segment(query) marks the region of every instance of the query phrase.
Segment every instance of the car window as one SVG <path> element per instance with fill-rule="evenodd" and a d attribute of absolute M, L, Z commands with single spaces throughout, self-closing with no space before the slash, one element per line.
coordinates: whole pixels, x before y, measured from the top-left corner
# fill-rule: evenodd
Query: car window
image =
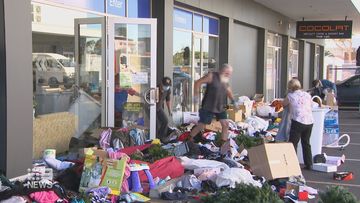
<path fill-rule="evenodd" d="M 51 57 L 46 57 L 47 63 L 47 67 L 51 69 L 54 68 L 60 69 L 61 67 L 59 63 L 53 58 Z"/>

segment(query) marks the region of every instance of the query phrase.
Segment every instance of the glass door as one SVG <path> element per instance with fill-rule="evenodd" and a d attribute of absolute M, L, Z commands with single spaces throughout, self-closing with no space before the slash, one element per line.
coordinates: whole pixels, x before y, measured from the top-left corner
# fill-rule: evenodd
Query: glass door
<path fill-rule="evenodd" d="M 191 84 L 192 84 L 191 92 L 195 91 L 194 90 L 194 82 L 202 77 L 202 64 L 203 60 L 202 55 L 203 57 L 202 47 L 203 41 L 202 36 L 194 35 L 193 40 L 193 59 L 192 76 L 192 80 Z M 197 112 L 199 110 L 200 106 L 194 106 L 193 102 L 192 104 L 192 110 L 193 112 Z M 202 88 L 200 91 L 200 102 L 202 99 Z M 191 94 L 189 95 L 194 95 L 192 94 Z M 197 105 L 202 105 L 200 104 L 199 104 Z M 192 97 L 191 100 L 192 102 Z"/>
<path fill-rule="evenodd" d="M 108 47 L 107 74 L 109 78 L 108 83 L 108 122 L 108 126 L 121 127 L 128 127 L 135 126 L 148 130 L 148 138 L 155 138 L 156 132 L 156 103 L 157 99 L 156 80 L 156 19 L 141 19 L 119 18 L 108 17 Z"/>
<path fill-rule="evenodd" d="M 105 74 L 105 58 L 106 54 L 105 49 L 105 18 L 88 18 L 84 19 L 75 19 L 74 23 L 75 39 L 75 89 L 70 110 L 70 111 L 76 115 L 76 137 L 80 136 L 85 132 L 103 126 L 107 126 L 106 113 L 106 98 L 104 81 L 106 81 Z"/>
<path fill-rule="evenodd" d="M 266 75 L 266 101 L 270 102 L 271 101 L 280 96 L 280 80 L 281 76 L 280 69 L 281 58 L 280 57 L 281 55 L 280 48 L 276 47 L 268 47 L 267 50 L 267 54 Z"/>

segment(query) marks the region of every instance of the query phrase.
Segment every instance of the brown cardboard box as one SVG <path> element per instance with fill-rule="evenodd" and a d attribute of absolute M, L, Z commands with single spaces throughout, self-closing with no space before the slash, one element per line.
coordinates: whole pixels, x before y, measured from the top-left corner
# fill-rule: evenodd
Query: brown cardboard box
<path fill-rule="evenodd" d="M 243 115 L 242 110 L 229 109 L 227 110 L 228 118 L 234 121 L 235 122 L 241 122 L 243 119 Z"/>
<path fill-rule="evenodd" d="M 210 130 L 216 132 L 221 132 L 222 129 L 221 124 L 219 121 L 213 120 L 212 123 L 205 126 L 205 129 Z"/>
<path fill-rule="evenodd" d="M 280 178 L 286 178 L 286 177 L 302 175 L 298 159 L 293 146 L 291 143 L 268 143 L 259 146 L 248 149 L 249 156 L 250 162 L 250 166 L 255 175 L 262 176 L 269 180 Z"/>
<path fill-rule="evenodd" d="M 245 119 L 251 116 L 253 106 L 254 102 L 255 101 L 247 101 L 246 103 L 245 101 L 243 105 L 239 105 L 239 110 L 241 110 L 243 114 L 243 119 Z"/>

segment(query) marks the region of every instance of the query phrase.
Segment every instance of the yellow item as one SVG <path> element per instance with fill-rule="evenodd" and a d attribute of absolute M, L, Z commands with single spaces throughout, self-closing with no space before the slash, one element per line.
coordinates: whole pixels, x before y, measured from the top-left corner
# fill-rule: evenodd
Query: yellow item
<path fill-rule="evenodd" d="M 275 123 L 280 123 L 281 122 L 281 118 L 276 118 L 275 121 Z"/>
<path fill-rule="evenodd" d="M 154 139 L 151 144 L 156 145 L 160 145 L 161 143 L 160 139 Z"/>

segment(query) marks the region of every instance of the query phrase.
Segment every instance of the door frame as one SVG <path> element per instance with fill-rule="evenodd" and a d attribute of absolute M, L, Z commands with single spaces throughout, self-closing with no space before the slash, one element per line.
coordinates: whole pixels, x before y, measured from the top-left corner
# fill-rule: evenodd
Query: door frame
<path fill-rule="evenodd" d="M 107 84 L 107 96 L 108 100 L 107 104 L 108 120 L 107 125 L 114 128 L 114 92 L 115 88 L 114 73 L 114 54 L 115 49 L 113 41 L 115 36 L 114 32 L 115 30 L 115 24 L 145 24 L 150 25 L 151 29 L 150 56 L 151 60 L 150 65 L 150 74 L 151 72 L 150 81 L 150 124 L 149 128 L 150 132 L 150 140 L 156 137 L 156 88 L 157 70 L 156 66 L 157 62 L 157 55 L 156 51 L 157 45 L 157 40 L 156 36 L 157 32 L 157 20 L 155 19 L 136 18 L 114 17 L 106 17 L 107 27 L 107 54 L 106 66 Z"/>
<path fill-rule="evenodd" d="M 157 19 L 137 18 L 115 17 L 103 16 L 105 17 L 83 18 L 75 19 L 74 23 L 75 39 L 75 69 L 76 85 L 79 89 L 79 59 L 80 43 L 79 39 L 80 35 L 79 31 L 80 29 L 80 25 L 97 24 L 101 24 L 102 56 L 101 55 L 102 63 L 102 74 L 101 78 L 102 82 L 102 88 L 101 90 L 104 95 L 102 95 L 101 114 L 101 127 L 114 127 L 114 87 L 115 83 L 114 78 L 114 53 L 115 50 L 113 41 L 114 39 L 114 30 L 115 24 L 146 24 L 151 26 L 151 48 L 150 55 L 151 59 L 150 70 L 151 75 L 150 80 L 150 100 L 152 101 L 150 105 L 150 138 L 153 139 L 156 135 L 156 105 L 157 96 L 156 89 L 157 67 L 156 69 L 157 59 L 156 51 L 157 45 L 157 40 L 156 36 L 157 32 Z"/>
<path fill-rule="evenodd" d="M 101 96 L 101 126 L 108 126 L 108 111 L 107 100 L 106 96 L 107 92 L 107 82 L 105 84 L 103 81 L 107 81 L 106 75 L 106 58 L 107 54 L 106 43 L 106 22 L 105 17 L 96 17 L 94 18 L 79 18 L 74 20 L 75 47 L 75 82 L 76 88 L 80 89 L 80 83 L 79 85 L 80 75 L 79 59 L 80 45 L 80 40 L 79 42 L 80 34 L 80 25 L 98 24 L 101 25 L 101 40 L 102 50 L 101 59 L 102 73 L 101 77 L 102 85 L 101 92 L 105 94 Z"/>

